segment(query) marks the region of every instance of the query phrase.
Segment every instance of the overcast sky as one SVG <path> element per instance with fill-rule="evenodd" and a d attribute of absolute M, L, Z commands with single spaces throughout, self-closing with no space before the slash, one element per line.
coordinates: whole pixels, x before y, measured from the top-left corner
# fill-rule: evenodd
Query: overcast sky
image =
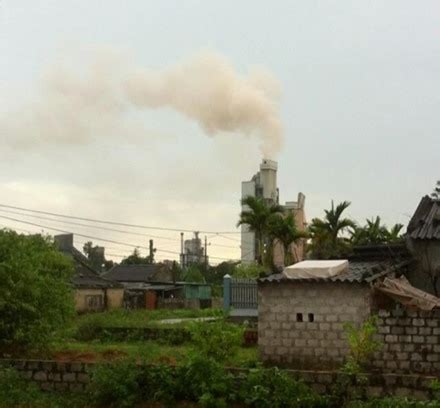
<path fill-rule="evenodd" d="M 193 230 L 234 231 L 239 211 L 240 183 L 259 169 L 261 136 L 252 131 L 243 134 L 243 129 L 221 130 L 212 134 L 188 113 L 160 106 L 154 109 L 122 110 L 104 90 L 90 94 L 79 87 L 75 112 L 58 100 L 42 105 L 61 66 L 73 80 L 93 65 L 97 54 L 102 65 L 92 84 L 110 83 L 126 74 L 125 65 L 142 69 L 160 70 L 205 54 L 214 55 L 245 79 L 257 66 L 281 93 L 266 91 L 282 125 L 284 144 L 279 154 L 271 157 L 279 161 L 278 179 L 282 202 L 295 200 L 299 191 L 305 193 L 307 219 L 321 215 L 332 199 L 352 201 L 349 214 L 358 221 L 380 214 L 387 224 L 406 223 L 423 195 L 429 193 L 440 176 L 440 3 L 436 1 L 271 1 L 166 1 L 0 0 L 0 123 L 0 203 L 53 212 L 139 224 Z M 147 246 L 149 238 L 69 225 L 2 212 L 6 216 L 93 236 Z M 239 258 L 239 234 L 225 238 L 209 234 L 211 256 Z M 35 132 L 30 118 L 41 105 L 63 118 L 52 137 L 44 134 L 45 125 Z M 153 235 L 175 239 L 155 239 L 156 247 L 165 251 L 179 252 L 179 233 L 151 231 Z M 90 116 L 84 117 L 82 106 L 89 96 L 97 99 L 99 124 Z M 35 231 L 41 228 L 0 218 L 0 224 Z M 132 248 L 110 243 L 107 252 L 123 256 Z M 191 83 L 199 84 L 197 74 L 187 73 Z M 174 258 L 172 253 L 158 252 L 158 258 Z M 78 247 L 87 238 L 77 237 Z"/>

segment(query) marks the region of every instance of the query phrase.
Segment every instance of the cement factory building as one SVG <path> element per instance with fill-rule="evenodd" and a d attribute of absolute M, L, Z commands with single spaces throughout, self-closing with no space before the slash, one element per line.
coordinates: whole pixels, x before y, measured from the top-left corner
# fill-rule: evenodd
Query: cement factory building
<path fill-rule="evenodd" d="M 277 186 L 277 162 L 268 159 L 264 159 L 260 165 L 260 171 L 253 176 L 251 180 L 242 182 L 242 198 L 249 196 L 264 198 L 269 204 L 279 204 L 279 190 Z M 248 226 L 242 224 L 241 231 L 241 261 L 248 264 L 256 261 L 257 245 L 254 233 L 249 231 Z M 287 201 L 283 207 L 287 213 L 289 211 L 293 212 L 299 230 L 303 230 L 306 226 L 304 210 L 305 196 L 299 192 L 297 201 Z M 291 249 L 295 259 L 300 260 L 304 258 L 304 244 L 292 245 Z M 281 265 L 284 260 L 281 246 L 275 244 L 274 251 L 274 261 L 275 265 Z M 247 210 L 248 206 L 243 206 L 241 210 Z"/>

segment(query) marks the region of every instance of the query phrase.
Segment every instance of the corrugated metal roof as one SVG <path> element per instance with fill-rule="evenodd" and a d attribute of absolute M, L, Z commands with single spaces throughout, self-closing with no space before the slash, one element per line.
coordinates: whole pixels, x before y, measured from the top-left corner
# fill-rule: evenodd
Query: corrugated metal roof
<path fill-rule="evenodd" d="M 349 267 L 347 271 L 332 277 L 322 278 L 292 279 L 287 278 L 284 274 L 280 273 L 271 275 L 265 278 L 257 280 L 262 283 L 269 282 L 340 282 L 357 283 L 368 282 L 372 282 L 380 277 L 384 276 L 392 272 L 395 272 L 412 262 L 411 260 L 405 260 L 398 263 L 389 260 L 387 261 L 357 261 L 349 262 Z"/>
<path fill-rule="evenodd" d="M 440 240 L 440 201 L 425 195 L 420 202 L 408 226 L 407 233 L 413 239 L 433 239 Z"/>

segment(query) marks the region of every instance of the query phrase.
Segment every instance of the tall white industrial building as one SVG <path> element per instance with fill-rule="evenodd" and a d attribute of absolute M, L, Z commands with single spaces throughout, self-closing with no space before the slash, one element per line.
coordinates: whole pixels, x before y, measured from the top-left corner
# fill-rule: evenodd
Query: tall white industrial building
<path fill-rule="evenodd" d="M 249 196 L 264 198 L 270 204 L 279 204 L 279 190 L 277 186 L 277 162 L 267 159 L 263 159 L 260 165 L 260 171 L 255 174 L 250 181 L 242 181 L 242 198 Z M 241 260 L 245 263 L 251 263 L 255 261 L 257 252 L 255 234 L 249 231 L 248 225 L 241 225 Z M 300 192 L 298 196 L 298 201 L 289 201 L 283 206 L 285 210 L 293 212 L 299 229 L 305 228 L 305 221 L 304 210 L 305 196 Z M 248 210 L 248 206 L 242 206 L 242 210 Z M 275 258 L 281 256 L 275 253 Z M 300 255 L 302 258 L 302 251 Z"/>

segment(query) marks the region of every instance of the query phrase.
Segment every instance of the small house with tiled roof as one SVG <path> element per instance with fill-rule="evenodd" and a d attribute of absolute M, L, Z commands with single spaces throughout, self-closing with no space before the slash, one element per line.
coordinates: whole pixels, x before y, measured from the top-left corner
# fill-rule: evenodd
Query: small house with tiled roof
<path fill-rule="evenodd" d="M 61 234 L 54 237 L 55 242 L 61 252 L 73 260 L 75 272 L 72 281 L 75 291 L 75 308 L 77 312 L 96 311 L 119 308 L 123 306 L 124 287 L 117 281 L 100 276 L 89 264 L 87 257 L 74 247 L 73 234 Z"/>
<path fill-rule="evenodd" d="M 356 250 L 352 258 L 348 260 L 322 261 L 305 261 L 287 268 L 282 272 L 258 280 L 258 341 L 260 354 L 263 360 L 304 368 L 329 367 L 340 364 L 344 361 L 349 350 L 344 327 L 344 323 L 361 324 L 389 299 L 375 291 L 375 285 L 388 277 L 396 278 L 405 274 L 412 261 L 405 249 L 405 245 L 394 245 L 389 247 L 367 247 Z"/>

